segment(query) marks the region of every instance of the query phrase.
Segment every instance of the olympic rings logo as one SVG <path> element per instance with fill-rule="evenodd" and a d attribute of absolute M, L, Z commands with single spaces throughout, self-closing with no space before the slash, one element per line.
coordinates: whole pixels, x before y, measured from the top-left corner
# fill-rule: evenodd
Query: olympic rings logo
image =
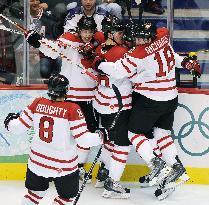
<path fill-rule="evenodd" d="M 196 124 L 198 127 L 200 132 L 204 138 L 209 139 L 209 135 L 204 131 L 208 130 L 209 132 L 209 125 L 203 122 L 203 118 L 206 113 L 207 112 L 209 111 L 209 107 L 205 108 L 200 114 L 197 121 L 196 119 L 195 121 L 195 117 L 191 110 L 186 106 L 182 104 L 178 104 L 178 107 L 180 107 L 186 110 L 190 116 L 191 120 L 188 122 L 182 125 L 177 135 L 174 134 L 174 130 L 172 130 L 172 136 L 174 140 L 178 140 L 179 145 L 183 151 L 189 155 L 194 156 L 201 156 L 205 155 L 209 153 L 209 147 L 207 147 L 204 151 L 196 152 L 195 153 L 188 150 L 183 144 L 183 140 L 191 134 Z"/>

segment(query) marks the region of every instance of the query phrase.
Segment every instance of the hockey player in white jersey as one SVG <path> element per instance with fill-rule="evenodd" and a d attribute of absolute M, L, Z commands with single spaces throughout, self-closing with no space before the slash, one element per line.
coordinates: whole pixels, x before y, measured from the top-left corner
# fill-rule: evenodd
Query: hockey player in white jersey
<path fill-rule="evenodd" d="M 48 84 L 48 93 L 49 99 L 41 97 L 37 98 L 20 114 L 9 113 L 4 122 L 5 128 L 11 132 L 22 134 L 33 126 L 35 131 L 35 133 L 31 143 L 25 185 L 29 192 L 24 197 L 21 205 L 37 205 L 44 196 L 49 186 L 49 182 L 53 180 L 57 191 L 58 195 L 54 200 L 52 204 L 55 205 L 67 205 L 73 204 L 73 199 L 76 195 L 78 191 L 79 185 L 78 158 L 76 144 L 78 144 L 84 147 L 88 147 L 100 145 L 102 141 L 100 134 L 90 132 L 87 128 L 84 116 L 79 106 L 74 103 L 65 101 L 69 82 L 65 76 L 58 74 L 50 77 Z"/>
<path fill-rule="evenodd" d="M 136 36 L 136 47 L 134 47 L 124 59 L 117 61 L 114 66 L 113 64 L 102 63 L 99 67 L 102 71 L 117 78 L 122 78 L 126 76 L 131 76 L 135 75 L 134 84 L 134 102 L 129 123 L 129 138 L 137 151 L 146 162 L 151 169 L 151 172 L 148 177 L 144 178 L 153 186 L 153 175 L 158 167 L 159 159 L 156 161 L 152 150 L 147 147 L 146 142 L 148 141 L 147 134 L 154 126 L 154 137 L 165 161 L 172 169 L 169 174 L 161 184 L 159 189 L 156 190 L 155 195 L 160 199 L 164 199 L 169 193 L 175 189 L 175 182 L 179 179 L 183 180 L 180 182 L 183 183 L 189 179 L 185 169 L 180 161 L 178 160 L 176 147 L 171 136 L 171 130 L 174 119 L 174 113 L 178 104 L 178 94 L 176 86 L 175 73 L 175 67 L 183 67 L 191 71 L 193 75 L 200 77 L 201 74 L 198 62 L 188 57 L 184 58 L 175 53 L 169 42 L 169 31 L 165 28 L 156 28 L 153 24 L 146 22 L 139 27 L 136 27 L 135 38 Z M 169 185 L 171 189 L 166 189 Z M 172 183 L 173 188 L 171 188 Z"/>
<path fill-rule="evenodd" d="M 127 127 L 131 106 L 132 96 L 131 98 L 132 88 L 132 83 L 127 78 L 119 79 L 114 78 L 102 73 L 98 76 L 99 82 L 98 87 L 95 93 L 95 99 L 92 104 L 99 114 L 101 118 L 101 125 L 104 127 L 109 127 L 119 108 L 116 95 L 111 85 L 114 84 L 118 89 L 122 97 L 123 108 L 118 119 L 114 129 L 109 135 L 110 142 L 106 142 L 104 145 L 104 148 L 101 155 L 101 161 L 105 163 L 105 167 L 100 167 L 97 178 L 97 182 L 96 186 L 98 186 L 98 182 L 104 182 L 104 191 L 102 196 L 108 198 L 130 198 L 130 190 L 122 187 L 119 182 L 125 167 L 129 152 L 130 152 L 130 142 L 128 138 L 128 131 Z M 124 27 L 120 21 L 117 17 L 103 19 L 102 25 L 102 29 L 106 38 L 106 42 L 97 47 L 96 51 L 97 57 L 95 64 L 97 68 L 97 66 L 101 61 L 114 62 L 122 58 L 123 58 L 124 54 L 128 52 L 128 48 L 123 45 L 123 37 Z M 109 177 L 107 176 L 108 172 L 109 169 Z"/>
<path fill-rule="evenodd" d="M 75 102 L 80 106 L 85 116 L 87 124 L 88 129 L 93 132 L 97 129 L 98 125 L 92 105 L 92 101 L 94 98 L 94 91 L 96 88 L 96 82 L 92 78 L 82 72 L 86 69 L 91 70 L 92 65 L 94 58 L 94 48 L 104 41 L 104 36 L 102 32 L 97 32 L 95 20 L 91 17 L 82 16 L 79 21 L 77 27 L 77 34 L 73 34 L 69 32 L 67 32 L 60 36 L 56 41 L 52 41 L 45 38 L 42 38 L 35 33 L 32 33 L 27 39 L 30 44 L 36 47 L 45 55 L 54 59 L 60 56 L 62 57 L 62 64 L 60 74 L 64 75 L 68 78 L 69 82 L 69 89 L 67 95 L 67 100 Z M 79 153 L 79 164 L 81 177 L 82 179 L 85 174 L 84 164 L 87 160 L 90 148 L 85 148 L 78 145 Z M 40 40 L 38 42 L 35 37 Z"/>

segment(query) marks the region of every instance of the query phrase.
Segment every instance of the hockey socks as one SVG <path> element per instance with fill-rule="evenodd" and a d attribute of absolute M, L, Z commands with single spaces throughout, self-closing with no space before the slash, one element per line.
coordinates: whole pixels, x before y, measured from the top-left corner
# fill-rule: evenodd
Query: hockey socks
<path fill-rule="evenodd" d="M 36 191 L 28 190 L 28 192 L 24 197 L 22 202 L 21 205 L 35 205 L 39 204 L 40 200 L 44 197 L 47 191 Z"/>
<path fill-rule="evenodd" d="M 120 181 L 120 179 L 122 175 L 125 168 L 126 163 L 127 161 L 128 155 L 130 151 L 130 146 L 119 146 L 115 145 L 113 151 L 112 156 L 110 162 L 109 175 L 112 179 L 116 181 Z"/>
<path fill-rule="evenodd" d="M 155 128 L 153 134 L 154 134 L 154 138 L 157 140 L 157 144 L 162 154 L 162 158 L 166 161 L 167 164 L 171 166 L 177 162 L 176 158 L 177 152 L 177 150 L 173 140 L 171 136 L 170 137 L 170 132 L 169 130 L 165 130 L 160 128 Z"/>
<path fill-rule="evenodd" d="M 53 201 L 52 205 L 73 205 L 73 199 L 66 199 L 62 198 L 59 196 L 58 196 L 54 199 L 54 203 Z"/>
<path fill-rule="evenodd" d="M 144 134 L 136 134 L 129 131 L 128 134 L 128 136 L 130 141 L 133 145 L 137 153 L 141 156 L 144 161 L 148 164 L 152 161 L 150 160 L 153 159 L 155 157 L 153 153 L 153 149 L 149 141 L 145 136 Z"/>

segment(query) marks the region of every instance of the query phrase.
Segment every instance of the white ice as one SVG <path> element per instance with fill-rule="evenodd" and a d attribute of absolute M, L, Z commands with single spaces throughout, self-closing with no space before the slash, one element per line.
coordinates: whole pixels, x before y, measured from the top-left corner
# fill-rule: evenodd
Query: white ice
<path fill-rule="evenodd" d="M 134 183 L 132 184 L 125 184 L 131 188 L 131 198 L 126 200 L 122 199 L 118 200 L 114 199 L 105 199 L 101 197 L 101 192 L 102 194 L 103 189 L 94 188 L 92 184 L 87 185 L 84 190 L 77 205 L 138 205 L 199 205 L 209 205 L 209 186 L 205 185 L 184 185 L 180 187 L 168 198 L 163 201 L 159 201 L 155 198 L 153 194 L 155 189 L 153 188 L 141 188 Z M 21 205 L 21 200 L 23 196 L 26 192 L 23 181 L 0 181 L 0 205 Z M 56 195 L 55 187 L 51 185 L 45 198 L 41 201 L 40 205 L 51 205 L 53 199 Z"/>

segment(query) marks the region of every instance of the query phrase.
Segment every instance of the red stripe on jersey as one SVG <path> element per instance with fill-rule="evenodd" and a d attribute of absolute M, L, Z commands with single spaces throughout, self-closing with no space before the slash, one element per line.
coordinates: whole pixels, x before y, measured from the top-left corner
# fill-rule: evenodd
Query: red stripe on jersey
<path fill-rule="evenodd" d="M 97 88 L 96 87 L 90 88 L 80 88 L 70 87 L 69 90 L 80 91 L 93 91 Z"/>
<path fill-rule="evenodd" d="M 161 147 L 160 146 L 160 151 L 161 151 L 169 146 L 175 142 L 172 141 L 168 143 Z"/>
<path fill-rule="evenodd" d="M 27 113 L 24 109 L 24 113 L 29 119 L 29 120 L 33 121 L 33 119 L 29 116 L 28 111 Z"/>
<path fill-rule="evenodd" d="M 52 161 L 60 163 L 71 163 L 79 158 L 77 157 L 79 156 L 77 156 L 70 160 L 63 160 L 50 157 L 37 152 L 31 149 L 31 152 L 35 155 L 42 158 Z"/>
<path fill-rule="evenodd" d="M 35 201 L 33 198 L 28 195 L 26 195 L 23 197 L 28 199 L 35 204 L 39 204 L 39 202 Z"/>
<path fill-rule="evenodd" d="M 119 105 L 117 104 L 110 105 L 109 103 L 103 103 L 96 98 L 95 101 L 97 101 L 98 104 L 108 107 L 112 106 L 117 107 L 119 107 Z M 126 108 L 124 107 L 129 107 L 133 105 L 130 103 L 128 104 L 124 104 L 123 107 Z"/>
<path fill-rule="evenodd" d="M 86 148 L 82 147 L 77 144 L 77 147 L 82 150 L 86 150 L 86 151 L 90 150 L 90 148 Z"/>
<path fill-rule="evenodd" d="M 63 202 L 56 198 L 53 200 L 58 203 L 60 205 L 66 205 L 63 203 L 61 203 Z"/>
<path fill-rule="evenodd" d="M 171 79 L 157 80 L 146 82 L 149 83 L 158 83 L 167 82 L 171 82 L 177 80 L 175 78 L 171 78 Z"/>
<path fill-rule="evenodd" d="M 78 128 L 87 126 L 87 124 L 85 123 L 81 123 L 83 124 L 80 124 L 76 126 L 71 127 L 70 130 L 73 130 L 78 129 Z"/>
<path fill-rule="evenodd" d="M 44 197 L 41 197 L 37 195 L 29 190 L 28 193 L 32 196 L 39 200 L 43 198 Z"/>
<path fill-rule="evenodd" d="M 30 128 L 31 126 L 26 123 L 21 117 L 18 118 L 19 120 L 25 127 Z"/>
<path fill-rule="evenodd" d="M 71 95 L 67 95 L 67 98 L 82 99 L 92 99 L 95 97 L 93 96 L 79 96 Z"/>
<path fill-rule="evenodd" d="M 127 62 L 131 64 L 132 66 L 137 67 L 137 66 L 138 65 L 133 62 L 128 58 L 127 57 Z"/>
<path fill-rule="evenodd" d="M 128 77 L 130 79 L 137 75 L 137 72 L 132 75 Z"/>
<path fill-rule="evenodd" d="M 141 134 L 136 134 L 138 135 L 134 135 L 131 139 L 131 143 L 133 143 L 134 140 L 139 137 L 143 137 L 141 136 L 145 137 L 145 135 Z"/>
<path fill-rule="evenodd" d="M 107 151 L 112 152 L 114 150 L 104 145 L 104 149 L 109 150 Z"/>
<path fill-rule="evenodd" d="M 122 61 L 121 62 L 123 66 L 129 74 L 130 73 L 131 73 L 130 69 L 125 65 L 124 64 Z"/>
<path fill-rule="evenodd" d="M 162 157 L 162 153 L 158 154 L 160 155 L 156 155 L 160 158 Z"/>
<path fill-rule="evenodd" d="M 122 163 L 126 163 L 126 160 L 123 160 L 118 158 L 114 156 L 112 156 L 112 160 L 113 158 L 114 160 L 119 162 Z"/>
<path fill-rule="evenodd" d="M 167 139 L 170 138 L 170 135 L 166 136 L 165 136 L 158 140 L 157 139 L 157 144 L 158 144 Z"/>
<path fill-rule="evenodd" d="M 31 162 L 39 166 L 49 169 L 57 171 L 58 173 L 64 171 L 72 171 L 78 168 L 78 165 L 75 166 L 71 168 L 58 168 L 43 164 L 32 159 L 31 160 L 31 156 L 30 158 Z"/>
<path fill-rule="evenodd" d="M 118 97 L 114 96 L 110 97 L 111 96 L 104 95 L 102 92 L 98 91 L 98 94 L 102 97 L 108 99 L 115 99 Z M 126 99 L 132 97 L 131 93 L 130 95 L 126 96 L 122 96 L 121 95 L 122 99 Z"/>
<path fill-rule="evenodd" d="M 74 136 L 75 140 L 76 139 L 80 137 L 86 133 L 90 132 L 87 130 L 79 134 L 75 135 Z"/>
<path fill-rule="evenodd" d="M 166 91 L 176 89 L 176 86 L 171 86 L 173 87 L 161 88 L 156 88 L 142 87 L 137 87 L 134 89 L 138 90 L 142 90 L 155 91 Z"/>
<path fill-rule="evenodd" d="M 124 155 L 128 155 L 128 152 L 119 151 L 117 150 L 113 150 L 113 153 Z"/>
<path fill-rule="evenodd" d="M 106 143 L 105 141 L 105 144 L 110 146 L 114 147 L 114 144 L 110 142 L 112 141 L 107 141 Z"/>
<path fill-rule="evenodd" d="M 139 147 L 146 141 L 149 139 L 144 139 L 142 140 L 137 144 L 136 149 L 138 152 Z"/>

